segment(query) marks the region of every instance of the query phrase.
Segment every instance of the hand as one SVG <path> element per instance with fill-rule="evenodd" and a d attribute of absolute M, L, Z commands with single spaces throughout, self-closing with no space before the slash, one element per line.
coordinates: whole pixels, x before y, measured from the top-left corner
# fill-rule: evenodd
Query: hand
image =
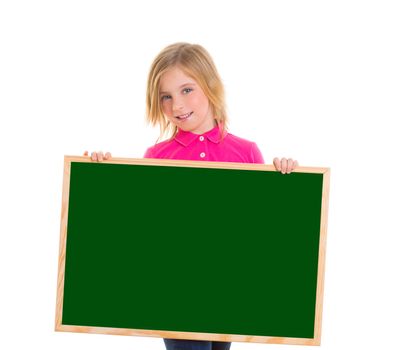
<path fill-rule="evenodd" d="M 292 160 L 290 157 L 289 159 L 283 158 L 280 160 L 278 157 L 274 158 L 273 163 L 277 171 L 281 171 L 282 174 L 286 174 L 285 173 L 289 174 L 298 166 L 298 162 L 296 160 Z"/>
<path fill-rule="evenodd" d="M 101 162 L 105 160 L 110 160 L 112 157 L 110 152 L 106 152 L 104 155 L 102 151 L 98 152 L 92 152 L 91 155 L 91 160 L 94 161 Z M 88 156 L 88 151 L 85 151 L 84 154 L 84 156 Z"/>

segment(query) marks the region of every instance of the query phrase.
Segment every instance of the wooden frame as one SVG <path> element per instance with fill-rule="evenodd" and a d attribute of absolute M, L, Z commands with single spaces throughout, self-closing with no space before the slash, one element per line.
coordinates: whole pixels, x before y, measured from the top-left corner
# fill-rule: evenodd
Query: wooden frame
<path fill-rule="evenodd" d="M 322 312 L 323 298 L 327 223 L 330 179 L 330 168 L 299 167 L 293 172 L 314 173 L 323 174 L 322 200 L 320 234 L 317 287 L 317 297 L 316 301 L 314 339 L 278 337 L 233 335 L 222 334 L 147 330 L 76 326 L 63 325 L 62 322 L 66 248 L 70 178 L 71 162 L 92 162 L 89 157 L 65 156 L 64 161 L 64 171 L 61 218 L 59 255 L 55 331 L 104 334 L 142 336 L 178 339 L 211 340 L 216 341 L 268 343 L 302 345 L 320 345 L 321 339 Z M 235 169 L 262 170 L 276 171 L 273 165 L 269 165 L 234 163 L 167 160 L 113 158 L 109 161 L 104 162 L 110 164 L 124 164 L 193 167 Z"/>

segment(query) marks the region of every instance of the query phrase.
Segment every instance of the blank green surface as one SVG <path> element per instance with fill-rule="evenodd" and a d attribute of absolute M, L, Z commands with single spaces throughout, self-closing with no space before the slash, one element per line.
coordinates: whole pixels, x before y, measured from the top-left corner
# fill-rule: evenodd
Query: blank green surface
<path fill-rule="evenodd" d="M 62 324 L 71 325 L 155 330 L 307 338 L 314 338 L 314 328 L 323 174 L 293 173 L 289 175 L 267 171 L 85 163 L 71 162 L 71 169 Z"/>

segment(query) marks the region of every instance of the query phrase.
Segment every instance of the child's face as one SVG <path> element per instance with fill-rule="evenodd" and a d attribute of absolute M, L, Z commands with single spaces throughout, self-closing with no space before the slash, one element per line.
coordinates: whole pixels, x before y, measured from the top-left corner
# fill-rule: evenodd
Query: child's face
<path fill-rule="evenodd" d="M 214 128 L 215 122 L 212 110 L 208 99 L 200 87 L 195 80 L 185 74 L 181 69 L 175 67 L 164 73 L 161 78 L 159 90 L 161 107 L 168 120 L 183 130 L 192 132 L 196 134 L 202 134 Z"/>

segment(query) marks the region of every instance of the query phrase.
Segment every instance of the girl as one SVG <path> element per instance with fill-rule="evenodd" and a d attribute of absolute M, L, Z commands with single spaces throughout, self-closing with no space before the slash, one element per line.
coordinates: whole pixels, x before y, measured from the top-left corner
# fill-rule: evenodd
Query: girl
<path fill-rule="evenodd" d="M 225 107 L 224 90 L 222 82 L 212 59 L 208 53 L 202 46 L 185 43 L 177 43 L 164 48 L 154 60 L 148 77 L 146 103 L 147 119 L 153 126 L 159 124 L 161 132 L 160 138 L 169 133 L 169 138 L 147 149 L 144 157 L 150 158 L 252 163 L 264 163 L 263 157 L 256 144 L 227 132 L 227 117 Z M 231 343 L 210 341 L 199 341 L 164 339 L 166 349 L 171 350 L 179 349 L 186 350 L 229 350 Z M 298 165 L 296 160 L 275 158 L 273 162 L 277 171 L 289 174 Z M 111 158 L 111 153 L 93 152 L 91 156 L 92 160 L 100 162 Z"/>

